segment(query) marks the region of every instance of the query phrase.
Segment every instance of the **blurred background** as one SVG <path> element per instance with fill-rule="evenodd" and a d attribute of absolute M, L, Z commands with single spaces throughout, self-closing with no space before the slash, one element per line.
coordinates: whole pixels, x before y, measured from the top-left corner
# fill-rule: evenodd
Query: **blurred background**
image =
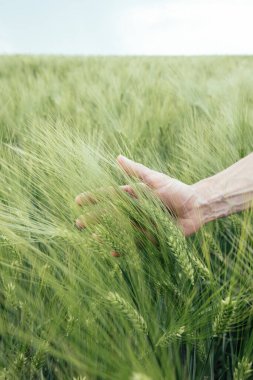
<path fill-rule="evenodd" d="M 253 12 L 253 0 L 166 0 L 49 0 L 0 0 L 0 54 L 53 54 L 76 55 L 207 55 L 226 54 L 233 55 L 240 54 L 244 55 L 253 54 L 253 24 L 252 20 Z"/>

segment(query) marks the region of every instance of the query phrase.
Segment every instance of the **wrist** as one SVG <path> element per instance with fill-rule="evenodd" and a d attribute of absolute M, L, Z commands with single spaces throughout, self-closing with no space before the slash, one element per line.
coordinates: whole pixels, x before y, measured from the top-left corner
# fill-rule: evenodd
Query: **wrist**
<path fill-rule="evenodd" d="M 193 185 L 196 195 L 196 205 L 201 225 L 203 225 L 213 220 L 227 216 L 231 213 L 231 206 L 227 200 L 225 194 L 221 189 L 218 182 L 216 176 L 210 177 L 200 181 Z"/>
<path fill-rule="evenodd" d="M 253 154 L 250 154 L 230 167 L 213 176 L 200 181 L 193 185 L 192 187 L 195 193 L 195 197 L 196 201 L 194 206 L 199 215 L 200 223 L 204 224 L 215 219 L 227 216 L 233 213 L 239 212 L 253 207 L 253 179 L 252 175 L 253 159 Z"/>

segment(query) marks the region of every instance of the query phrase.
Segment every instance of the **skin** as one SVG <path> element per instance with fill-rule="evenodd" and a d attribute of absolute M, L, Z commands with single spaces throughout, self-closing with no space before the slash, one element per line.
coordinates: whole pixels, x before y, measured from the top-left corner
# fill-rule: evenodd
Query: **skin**
<path fill-rule="evenodd" d="M 225 170 L 213 176 L 200 181 L 192 185 L 188 185 L 178 180 L 167 175 L 148 168 L 121 155 L 117 159 L 118 164 L 129 176 L 133 176 L 141 181 L 140 185 L 148 187 L 164 204 L 176 216 L 178 224 L 181 228 L 186 237 L 198 231 L 205 224 L 211 221 L 252 207 L 253 201 L 253 153 L 239 161 Z M 95 203 L 94 197 L 89 193 L 81 193 L 76 198 L 76 203 L 81 206 L 87 203 Z M 137 197 L 135 190 L 128 185 L 125 185 L 120 188 L 134 197 Z M 79 218 L 76 222 L 76 226 L 81 229 L 85 227 L 83 221 Z"/>

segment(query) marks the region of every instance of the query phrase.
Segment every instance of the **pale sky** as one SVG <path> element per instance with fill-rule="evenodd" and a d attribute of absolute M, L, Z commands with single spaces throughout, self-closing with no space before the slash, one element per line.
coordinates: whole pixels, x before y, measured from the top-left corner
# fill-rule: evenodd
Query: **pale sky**
<path fill-rule="evenodd" d="M 18 53 L 37 54 L 111 55 L 185 55 L 226 54 L 253 54 L 253 0 L 145 0 L 0 0 L 0 53 L 14 54 Z"/>

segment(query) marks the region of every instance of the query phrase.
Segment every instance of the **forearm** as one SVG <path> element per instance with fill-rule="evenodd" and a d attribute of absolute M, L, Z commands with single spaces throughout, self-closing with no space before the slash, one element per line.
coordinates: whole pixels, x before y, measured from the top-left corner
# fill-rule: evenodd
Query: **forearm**
<path fill-rule="evenodd" d="M 225 170 L 213 176 L 203 180 L 193 185 L 197 192 L 198 196 L 198 206 L 201 219 L 203 224 L 215 219 L 227 216 L 234 213 L 250 208 L 253 204 L 253 153 L 252 153 Z"/>

